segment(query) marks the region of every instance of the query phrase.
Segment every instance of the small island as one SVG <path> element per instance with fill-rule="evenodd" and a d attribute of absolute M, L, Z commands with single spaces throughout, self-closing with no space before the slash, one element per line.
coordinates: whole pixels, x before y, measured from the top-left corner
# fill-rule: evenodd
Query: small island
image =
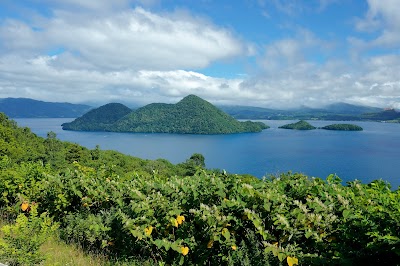
<path fill-rule="evenodd" d="M 69 123 L 64 123 L 62 126 L 64 130 L 88 131 L 104 131 L 121 132 L 144 133 L 165 133 L 188 134 L 222 134 L 259 132 L 269 127 L 261 122 L 254 122 L 250 121 L 240 122 L 208 102 L 195 95 L 188 95 L 176 104 L 154 103 L 145 106 L 133 111 L 121 104 L 109 104 L 90 111 L 81 117 Z"/>
<path fill-rule="evenodd" d="M 357 125 L 351 124 L 331 124 L 333 125 L 329 125 L 322 127 L 321 128 L 321 129 L 330 130 L 349 131 L 362 131 L 363 129 L 363 128 Z"/>
<path fill-rule="evenodd" d="M 284 129 L 301 130 L 312 130 L 317 128 L 313 126 L 307 122 L 303 120 L 298 121 L 298 122 L 285 125 L 278 127 Z"/>

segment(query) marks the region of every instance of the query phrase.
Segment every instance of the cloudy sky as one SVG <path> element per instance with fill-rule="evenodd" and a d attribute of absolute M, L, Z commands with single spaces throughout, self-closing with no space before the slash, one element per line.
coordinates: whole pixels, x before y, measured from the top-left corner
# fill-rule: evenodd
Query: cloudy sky
<path fill-rule="evenodd" d="M 281 108 L 304 105 L 315 106 L 336 102 L 400 108 L 400 0 L 176 0 L 0 0 L 0 98 L 13 97 L 24 97 L 50 101 L 99 104 L 109 102 L 122 102 L 134 105 L 140 105 L 152 102 L 175 102 L 189 94 L 195 94 L 217 104 L 251 105 L 255 106 Z"/>

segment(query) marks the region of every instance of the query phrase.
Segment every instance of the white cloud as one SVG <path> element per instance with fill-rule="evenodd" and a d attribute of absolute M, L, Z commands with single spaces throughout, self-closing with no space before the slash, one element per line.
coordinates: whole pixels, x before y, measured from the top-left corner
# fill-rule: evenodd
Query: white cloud
<path fill-rule="evenodd" d="M 313 106 L 342 101 L 380 106 L 391 106 L 400 108 L 400 55 L 384 55 L 359 58 L 356 54 L 352 60 L 331 58 L 330 53 L 335 45 L 319 38 L 307 29 L 298 29 L 292 37 L 273 41 L 265 46 L 263 54 L 258 60 L 260 68 L 257 75 L 231 79 L 212 77 L 196 72 L 213 62 L 241 55 L 255 55 L 256 44 L 248 44 L 233 35 L 229 30 L 217 26 L 206 20 L 198 18 L 187 12 L 156 13 L 140 8 L 131 9 L 126 7 L 137 1 L 117 0 L 109 10 L 110 1 L 58 1 L 51 4 L 63 2 L 63 6 L 54 7 L 52 17 L 36 19 L 33 27 L 23 22 L 11 19 L 0 23 L 0 97 L 26 97 L 50 101 L 99 102 L 121 101 L 142 103 L 159 102 L 175 102 L 189 94 L 194 94 L 216 103 L 249 105 L 284 108 L 305 105 Z M 369 22 L 365 17 L 364 23 L 373 22 L 382 29 L 382 35 L 373 42 L 396 43 L 394 32 L 398 24 L 390 11 L 383 8 L 378 2 L 370 1 L 371 7 Z M 354 47 L 368 49 L 370 42 L 352 37 L 348 39 Z M 334 1 L 318 1 L 322 5 L 328 5 Z M 71 11 L 81 4 L 80 13 Z M 157 4 L 157 0 L 145 3 L 150 5 Z M 51 52 L 58 49 L 59 54 Z"/>
<path fill-rule="evenodd" d="M 283 67 L 280 71 L 266 72 L 258 76 L 247 78 L 230 79 L 210 77 L 197 72 L 181 70 L 160 71 L 142 70 L 130 70 L 106 71 L 82 69 L 61 69 L 56 67 L 59 56 L 42 56 L 28 59 L 12 56 L 2 56 L 0 60 L 0 97 L 28 97 L 38 99 L 54 101 L 88 102 L 108 102 L 115 101 L 134 102 L 144 104 L 152 102 L 175 102 L 189 94 L 194 94 L 216 103 L 250 105 L 281 108 L 295 107 L 301 105 L 317 106 L 340 101 L 385 107 L 389 106 L 400 108 L 399 102 L 400 96 L 400 82 L 397 75 L 400 71 L 400 56 L 380 56 L 365 60 L 356 65 L 348 65 L 343 61 L 329 62 L 322 65 L 305 62 L 297 62 L 292 65 Z"/>
<path fill-rule="evenodd" d="M 258 75 L 243 81 L 241 87 L 258 94 L 257 100 L 265 106 L 292 107 L 301 105 L 318 106 L 335 102 L 347 102 L 385 107 L 387 106 L 400 107 L 400 80 L 398 76 L 400 69 L 400 56 L 391 54 L 365 57 L 361 58 L 356 56 L 350 60 L 346 58 L 341 59 L 330 56 L 331 49 L 334 45 L 316 37 L 312 32 L 302 29 L 291 38 L 274 41 L 265 47 L 265 55 L 258 61 L 263 69 Z M 357 39 L 359 47 L 364 47 L 365 43 Z M 326 58 L 320 62 L 317 57 Z"/>
<path fill-rule="evenodd" d="M 369 47 L 396 48 L 398 48 L 400 44 L 400 34 L 399 36 L 400 28 L 400 4 L 398 0 L 367 0 L 368 4 L 368 10 L 363 19 L 358 19 L 356 22 L 356 29 L 360 31 L 372 32 L 377 31 L 380 33 L 378 37 L 367 43 Z"/>
<path fill-rule="evenodd" d="M 160 70 L 186 68 L 204 68 L 213 61 L 240 55 L 246 47 L 228 31 L 195 19 L 182 19 L 176 16 L 161 15 L 150 12 L 140 8 L 134 10 L 110 14 L 104 17 L 99 17 L 94 13 L 75 13 L 64 11 L 57 11 L 54 17 L 41 22 L 40 30 L 36 30 L 19 21 L 9 20 L 0 27 L 0 40 L 5 51 L 18 53 L 29 52 L 33 55 L 61 47 L 77 57 L 77 60 L 90 62 L 93 67 L 105 69 L 155 69 Z"/>
<path fill-rule="evenodd" d="M 276 40 L 265 47 L 265 55 L 259 61 L 262 67 L 268 72 L 275 71 L 279 71 L 283 68 L 292 66 L 296 64 L 300 64 L 305 63 L 310 60 L 309 54 L 321 54 L 328 53 L 331 48 L 330 47 L 334 45 L 317 38 L 313 33 L 305 29 L 299 29 L 295 35 L 291 38 Z"/>
<path fill-rule="evenodd" d="M 28 60 L 14 56 L 2 56 L 0 60 L 0 97 L 28 97 L 36 99 L 79 102 L 88 101 L 98 101 L 105 102 L 113 100 L 148 103 L 152 101 L 169 101 L 180 98 L 193 93 L 206 98 L 222 98 L 233 99 L 238 91 L 238 85 L 242 80 L 231 80 L 219 78 L 213 78 L 196 72 L 180 70 L 162 71 L 136 70 L 107 71 L 76 69 L 59 69 L 54 67 L 59 59 L 57 56 L 41 56 Z"/>

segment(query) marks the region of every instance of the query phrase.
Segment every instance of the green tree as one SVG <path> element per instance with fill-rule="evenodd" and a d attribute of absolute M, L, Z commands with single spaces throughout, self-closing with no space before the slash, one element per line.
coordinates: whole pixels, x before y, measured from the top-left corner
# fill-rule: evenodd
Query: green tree
<path fill-rule="evenodd" d="M 192 155 L 189 159 L 189 160 L 193 161 L 195 165 L 203 168 L 205 167 L 205 159 L 203 155 L 198 153 L 196 153 Z"/>
<path fill-rule="evenodd" d="M 205 167 L 205 159 L 203 155 L 198 153 L 194 153 L 190 158 L 186 160 L 186 162 L 182 164 L 182 165 L 185 170 L 185 175 L 190 176 L 194 175 L 198 169 L 206 168 Z"/>

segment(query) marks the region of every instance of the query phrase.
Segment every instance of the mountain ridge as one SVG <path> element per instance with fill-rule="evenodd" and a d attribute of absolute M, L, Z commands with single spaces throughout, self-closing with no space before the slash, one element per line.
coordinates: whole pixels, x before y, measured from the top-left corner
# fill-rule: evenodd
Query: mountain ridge
<path fill-rule="evenodd" d="M 80 116 L 89 111 L 92 107 L 87 105 L 81 104 L 75 104 L 64 102 L 48 102 L 26 98 L 10 98 L 0 98 L 0 112 L 4 113 L 8 116 L 14 118 L 71 118 Z"/>
<path fill-rule="evenodd" d="M 366 116 L 362 116 L 367 113 L 378 113 L 384 110 L 383 108 L 373 107 L 368 106 L 356 105 L 341 102 L 327 105 L 328 106 L 317 108 L 305 107 L 301 107 L 293 109 L 283 110 L 259 107 L 247 106 L 218 106 L 223 110 L 237 119 L 255 119 L 278 120 L 291 120 L 295 119 L 306 120 L 310 120 L 314 119 L 319 120 L 367 120 Z"/>

